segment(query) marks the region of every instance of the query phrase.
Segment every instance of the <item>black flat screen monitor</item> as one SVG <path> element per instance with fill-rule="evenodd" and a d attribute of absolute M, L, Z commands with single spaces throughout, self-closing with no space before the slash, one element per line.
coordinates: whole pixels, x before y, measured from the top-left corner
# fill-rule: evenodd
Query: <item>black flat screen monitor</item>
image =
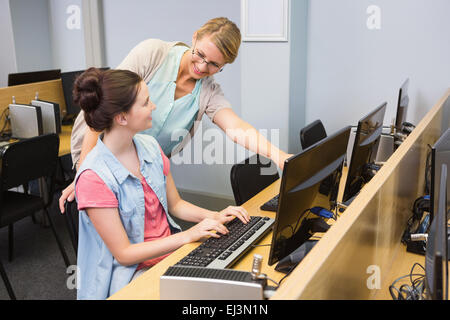
<path fill-rule="evenodd" d="M 405 80 L 405 81 L 399 90 L 398 100 L 397 107 L 395 123 L 395 126 L 398 132 L 402 130 L 402 125 L 406 120 L 407 110 L 409 102 L 408 91 L 409 82 L 409 78 Z"/>
<path fill-rule="evenodd" d="M 382 134 L 383 122 L 387 103 L 385 102 L 359 121 L 358 124 L 351 156 L 350 164 L 348 170 L 343 197 L 343 202 L 345 203 L 357 194 L 365 183 L 367 183 L 371 178 L 371 171 L 368 165 L 374 163 L 378 148 L 380 135 Z"/>
<path fill-rule="evenodd" d="M 447 213 L 449 209 L 447 195 L 447 182 L 448 176 L 446 163 L 441 165 L 439 177 L 435 177 L 439 182 L 439 188 L 434 190 L 433 196 L 436 200 L 437 204 L 433 213 L 433 219 L 429 228 L 425 260 L 425 270 L 426 298 L 434 300 L 448 300 L 448 242 Z"/>
<path fill-rule="evenodd" d="M 52 70 L 47 70 L 31 72 L 16 73 L 12 73 L 8 75 L 8 86 L 12 86 L 25 84 L 39 82 L 43 81 L 56 80 L 61 78 L 61 69 L 54 69 Z"/>
<path fill-rule="evenodd" d="M 61 77 L 63 90 L 66 106 L 66 118 L 74 118 L 77 116 L 81 109 L 79 106 L 74 103 L 72 91 L 73 91 L 73 86 L 76 78 L 86 70 L 80 70 L 78 71 L 65 72 L 61 73 Z M 106 67 L 104 68 L 98 68 L 101 70 L 107 70 L 110 68 Z"/>
<path fill-rule="evenodd" d="M 430 195 L 430 211 L 433 215 L 438 204 L 438 200 L 436 196 L 438 193 L 440 182 L 439 178 L 440 176 L 440 171 L 443 164 L 450 168 L 450 129 L 447 129 L 435 143 L 431 150 L 431 172 Z M 450 181 L 447 181 L 447 200 L 450 201 Z M 449 206 L 450 202 L 446 204 Z"/>
<path fill-rule="evenodd" d="M 285 161 L 280 189 L 280 193 L 268 264 L 273 264 L 287 256 L 309 239 L 311 235 L 307 227 L 309 218 L 318 218 L 310 213 L 308 209 L 319 207 L 332 211 L 336 204 L 338 188 L 351 128 L 347 127 L 332 135 L 320 141 Z"/>

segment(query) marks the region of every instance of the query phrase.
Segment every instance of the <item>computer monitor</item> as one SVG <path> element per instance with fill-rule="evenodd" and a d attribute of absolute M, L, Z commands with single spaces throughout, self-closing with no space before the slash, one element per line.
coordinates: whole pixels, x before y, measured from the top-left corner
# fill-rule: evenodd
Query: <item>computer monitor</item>
<path fill-rule="evenodd" d="M 332 211 L 336 204 L 339 183 L 351 128 L 347 127 L 338 132 L 316 143 L 298 154 L 293 156 L 285 161 L 280 189 L 280 193 L 268 264 L 271 265 L 282 259 L 298 248 L 311 237 L 308 221 L 318 217 L 309 213 L 309 208 L 320 207 Z"/>
<path fill-rule="evenodd" d="M 438 193 L 440 182 L 439 178 L 441 173 L 441 168 L 444 163 L 450 169 L 450 129 L 447 129 L 435 143 L 431 149 L 431 167 L 430 174 L 431 172 L 430 187 L 430 207 L 431 219 L 433 216 L 433 214 L 438 205 L 438 198 L 435 196 L 439 194 Z M 447 200 L 450 201 L 450 187 L 449 189 L 450 182 L 447 180 Z M 448 207 L 450 203 L 447 203 L 447 207 Z"/>
<path fill-rule="evenodd" d="M 449 209 L 447 195 L 447 181 L 448 175 L 447 170 L 448 168 L 446 164 L 441 164 L 439 177 L 439 188 L 434 190 L 433 196 L 436 200 L 437 204 L 433 213 L 433 219 L 429 229 L 426 249 L 425 264 L 425 279 L 426 297 L 433 300 L 448 300 L 448 243 L 447 214 Z"/>
<path fill-rule="evenodd" d="M 12 73 L 8 75 L 8 86 L 13 86 L 25 84 L 38 82 L 45 81 L 60 79 L 61 75 L 61 69 L 54 69 L 52 70 L 47 70 L 31 72 L 16 73 Z"/>
<path fill-rule="evenodd" d="M 63 90 L 66 106 L 66 112 L 65 119 L 72 119 L 77 116 L 81 109 L 79 106 L 74 103 L 72 91 L 73 91 L 73 86 L 76 78 L 86 70 L 80 70 L 78 71 L 74 71 L 61 73 L 61 78 Z M 109 70 L 109 66 L 104 68 L 98 68 L 101 70 Z"/>
<path fill-rule="evenodd" d="M 369 181 L 373 175 L 373 168 L 371 168 L 375 160 L 378 148 L 381 132 L 382 134 L 383 122 L 387 103 L 385 102 L 378 107 L 366 116 L 359 120 L 356 133 L 346 180 L 342 201 L 345 203 L 357 195 L 363 185 Z"/>
<path fill-rule="evenodd" d="M 399 91 L 397 107 L 395 122 L 395 126 L 397 131 L 402 131 L 402 126 L 403 124 L 406 120 L 407 110 L 409 102 L 408 91 L 409 82 L 409 78 L 407 78 L 400 88 Z"/>

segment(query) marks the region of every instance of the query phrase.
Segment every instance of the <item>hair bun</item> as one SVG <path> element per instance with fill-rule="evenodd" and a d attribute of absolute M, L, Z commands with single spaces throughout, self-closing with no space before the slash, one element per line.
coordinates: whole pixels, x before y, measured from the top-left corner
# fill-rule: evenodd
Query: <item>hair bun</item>
<path fill-rule="evenodd" d="M 90 68 L 77 77 L 74 83 L 73 92 L 73 96 L 74 102 L 80 106 L 83 111 L 88 112 L 92 112 L 96 110 L 100 104 L 102 97 L 102 86 L 103 72 L 98 69 L 94 68 Z"/>

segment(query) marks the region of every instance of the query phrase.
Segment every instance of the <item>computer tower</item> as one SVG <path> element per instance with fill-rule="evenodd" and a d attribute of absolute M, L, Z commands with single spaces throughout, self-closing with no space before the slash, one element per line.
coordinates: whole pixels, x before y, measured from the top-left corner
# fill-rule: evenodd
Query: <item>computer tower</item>
<path fill-rule="evenodd" d="M 33 137 L 38 136 L 43 134 L 42 112 L 40 107 L 36 106 L 16 104 L 9 104 L 9 111 L 11 124 L 12 138 L 20 139 Z"/>
<path fill-rule="evenodd" d="M 61 121 L 59 104 L 47 101 L 39 100 L 32 100 L 30 105 L 36 106 L 41 108 L 42 116 L 43 130 L 43 134 L 47 134 L 52 133 L 61 134 Z"/>

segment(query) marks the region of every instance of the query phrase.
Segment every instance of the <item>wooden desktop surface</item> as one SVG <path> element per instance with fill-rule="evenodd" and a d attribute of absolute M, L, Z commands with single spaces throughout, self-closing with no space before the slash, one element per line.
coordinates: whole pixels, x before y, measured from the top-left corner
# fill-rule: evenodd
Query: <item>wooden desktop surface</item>
<path fill-rule="evenodd" d="M 139 277 L 130 283 L 125 287 L 110 297 L 109 299 L 113 299 L 126 300 L 131 299 L 136 300 L 159 299 L 159 287 L 160 277 L 169 267 L 173 265 L 195 248 L 201 244 L 197 242 L 183 246 Z M 272 237 L 272 232 L 270 232 L 257 243 L 257 244 L 266 246 L 258 246 L 248 251 L 232 268 L 236 270 L 247 271 L 251 271 L 254 253 L 263 256 L 262 273 L 268 274 L 268 277 L 278 282 L 286 275 L 274 270 L 276 264 L 271 266 L 267 265 Z M 280 179 L 246 202 L 243 206 L 251 216 L 267 216 L 271 218 L 275 218 L 275 212 L 264 211 L 259 208 L 262 204 L 269 200 L 279 193 L 280 185 Z M 274 284 L 269 281 L 269 286 Z"/>
<path fill-rule="evenodd" d="M 59 151 L 59 155 L 60 157 L 71 153 L 70 145 L 70 141 L 72 129 L 72 125 L 63 125 L 61 128 L 61 133 L 59 134 L 60 142 Z"/>
<path fill-rule="evenodd" d="M 414 274 L 425 275 L 425 272 L 423 268 L 425 268 L 425 256 L 423 255 L 412 253 L 406 251 L 406 246 L 402 246 L 395 256 L 395 261 L 393 264 L 391 269 L 386 276 L 386 280 L 384 285 L 383 285 L 373 299 L 380 300 L 392 300 L 392 297 L 389 291 L 389 286 L 395 282 L 398 279 L 402 277 L 407 276 L 413 271 Z M 411 285 L 409 277 L 403 279 L 398 281 L 395 285 L 396 288 L 399 288 L 401 284 Z M 420 266 L 415 266 L 415 264 L 420 264 Z M 449 267 L 450 269 L 450 262 L 448 262 Z M 411 269 L 414 267 L 414 270 Z"/>

